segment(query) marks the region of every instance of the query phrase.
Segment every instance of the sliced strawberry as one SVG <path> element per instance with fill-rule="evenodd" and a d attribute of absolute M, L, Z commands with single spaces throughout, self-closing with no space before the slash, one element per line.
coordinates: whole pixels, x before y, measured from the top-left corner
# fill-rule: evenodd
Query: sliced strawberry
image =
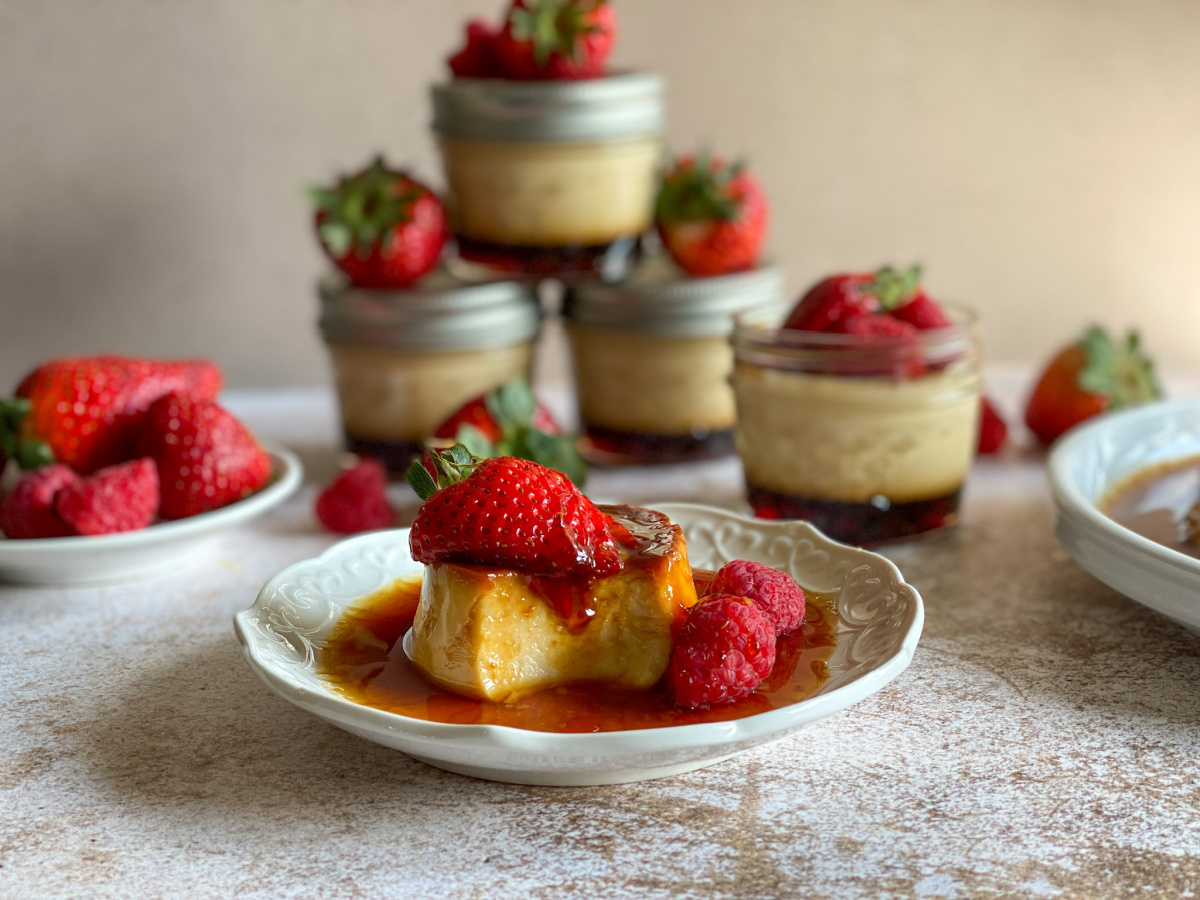
<path fill-rule="evenodd" d="M 466 44 L 446 61 L 455 77 L 462 78 L 495 78 L 502 77 L 504 73 L 496 53 L 495 42 L 500 31 L 481 19 L 473 19 L 466 24 Z"/>
<path fill-rule="evenodd" d="M 560 473 L 530 461 L 508 457 L 484 460 L 475 459 L 461 444 L 431 456 L 439 474 L 435 480 L 419 462 L 414 462 L 407 474 L 415 490 L 425 500 L 410 531 L 410 546 L 414 559 L 423 563 L 446 561 L 510 568 L 538 575 L 574 574 L 592 577 L 613 574 L 621 569 L 622 561 L 604 515 Z"/>
<path fill-rule="evenodd" d="M 492 43 L 505 77 L 516 80 L 578 80 L 602 76 L 615 39 L 616 19 L 612 5 L 605 0 L 514 0 L 506 17 L 504 26 Z"/>
<path fill-rule="evenodd" d="M 0 532 L 13 539 L 36 539 L 68 536 L 75 534 L 74 530 L 58 516 L 55 510 L 55 497 L 62 490 L 77 482 L 80 477 L 66 465 L 53 464 L 26 473 L 0 504 Z"/>
<path fill-rule="evenodd" d="M 983 454 L 990 454 L 998 452 L 1004 445 L 1007 438 L 1008 428 L 1006 422 L 999 414 L 994 405 L 987 396 L 981 396 L 980 425 L 978 440 L 978 453 Z"/>
<path fill-rule="evenodd" d="M 356 286 L 377 289 L 407 288 L 438 265 L 448 231 L 444 209 L 439 199 L 430 189 L 403 171 L 390 169 L 379 156 L 371 165 L 357 174 L 341 178 L 333 188 L 317 188 L 310 192 L 317 210 L 315 218 L 318 235 L 328 256 Z"/>
<path fill-rule="evenodd" d="M 59 491 L 55 499 L 55 509 L 59 517 L 81 535 L 100 535 L 144 529 L 152 523 L 159 506 L 160 496 L 158 472 L 153 459 L 143 458 L 102 469 L 89 477 L 78 480 Z"/>
<path fill-rule="evenodd" d="M 757 262 L 765 236 L 768 214 L 766 197 L 758 183 L 740 163 L 727 166 L 722 161 L 701 156 L 697 158 L 681 157 L 665 174 L 656 205 L 656 224 L 662 242 L 677 265 L 690 275 L 700 277 L 717 275 L 752 268 Z"/>

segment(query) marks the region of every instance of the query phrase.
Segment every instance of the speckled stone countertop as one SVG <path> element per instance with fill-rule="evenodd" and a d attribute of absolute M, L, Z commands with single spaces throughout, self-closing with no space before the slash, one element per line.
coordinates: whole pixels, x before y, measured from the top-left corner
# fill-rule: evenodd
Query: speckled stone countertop
<path fill-rule="evenodd" d="M 310 516 L 314 485 L 333 470 L 336 433 L 332 401 L 323 391 L 229 398 L 260 434 L 298 449 L 310 470 L 309 482 L 293 501 L 210 545 L 184 572 L 128 585 L 72 589 L 0 587 L 0 896 L 487 897 L 756 897 L 1193 896 L 1200 876 L 1200 638 L 1113 592 L 1071 562 L 1053 537 L 1042 457 L 1020 452 L 978 463 L 970 476 L 962 527 L 949 537 L 886 551 L 926 599 L 926 628 L 912 667 L 880 693 L 808 730 L 702 771 L 647 783 L 601 788 L 522 788 L 449 775 L 325 724 L 271 694 L 244 663 L 230 624 L 271 574 L 332 544 Z M 730 461 L 681 468 L 597 474 L 592 493 L 629 500 L 692 499 L 735 505 L 740 499 L 738 464 Z"/>

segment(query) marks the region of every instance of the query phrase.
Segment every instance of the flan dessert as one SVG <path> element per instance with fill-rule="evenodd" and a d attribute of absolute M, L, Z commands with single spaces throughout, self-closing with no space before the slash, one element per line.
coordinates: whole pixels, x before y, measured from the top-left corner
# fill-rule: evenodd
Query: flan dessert
<path fill-rule="evenodd" d="M 623 562 L 616 574 L 592 577 L 572 573 L 541 575 L 515 569 L 439 560 L 427 565 L 416 616 L 404 649 L 409 657 L 433 683 L 462 696 L 508 703 L 539 691 L 578 681 L 602 682 L 620 689 L 648 689 L 659 681 L 668 663 L 674 627 L 698 600 L 682 532 L 661 513 L 636 507 L 598 507 L 633 538 L 618 548 Z"/>
<path fill-rule="evenodd" d="M 837 540 L 861 545 L 898 539 L 954 525 L 962 488 L 976 448 L 982 381 L 970 314 L 945 311 L 920 290 L 915 268 L 902 274 L 886 268 L 874 274 L 831 276 L 811 288 L 789 314 L 764 309 L 740 317 L 734 331 L 735 367 L 731 380 L 738 408 L 737 446 L 743 460 L 750 503 L 759 517 L 806 519 Z"/>

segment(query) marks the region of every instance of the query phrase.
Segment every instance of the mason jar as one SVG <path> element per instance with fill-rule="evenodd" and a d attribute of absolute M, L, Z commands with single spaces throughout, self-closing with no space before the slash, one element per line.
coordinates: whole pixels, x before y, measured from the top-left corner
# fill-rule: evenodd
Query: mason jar
<path fill-rule="evenodd" d="M 445 174 L 447 207 L 461 258 L 502 270 L 542 276 L 588 276 L 616 280 L 624 277 L 636 256 L 640 237 L 652 225 L 661 157 L 664 116 L 662 78 L 651 73 L 630 73 L 579 81 L 516 82 L 499 79 L 457 79 L 433 86 L 434 130 L 438 137 Z"/>
<path fill-rule="evenodd" d="M 323 282 L 319 289 L 321 308 L 319 326 L 330 354 L 347 447 L 353 452 L 382 459 L 391 473 L 398 474 L 421 452 L 423 440 L 463 403 L 518 376 L 530 379 L 535 341 L 540 328 L 540 308 L 531 286 L 512 281 L 464 283 L 439 270 L 409 289 L 393 291 L 358 289 L 339 282 Z"/>
<path fill-rule="evenodd" d="M 641 265 L 630 280 L 619 285 L 593 284 L 571 286 L 564 296 L 564 310 L 573 355 L 579 407 L 586 438 L 585 454 L 599 464 L 651 464 L 710 458 L 733 454 L 736 410 L 729 379 L 733 364 L 730 336 L 735 312 L 780 299 L 783 283 L 781 271 L 773 266 L 708 278 L 689 278 L 664 259 L 656 258 Z"/>
<path fill-rule="evenodd" d="M 749 311 L 737 318 L 733 341 L 736 362 L 732 380 L 739 420 L 736 445 L 743 461 L 749 501 L 757 517 L 806 519 L 835 539 L 856 545 L 883 542 L 946 528 L 956 522 L 962 488 L 976 449 L 981 390 L 980 353 L 971 313 L 947 307 L 951 327 L 919 332 L 912 338 L 886 338 L 781 329 L 786 310 L 779 308 Z"/>

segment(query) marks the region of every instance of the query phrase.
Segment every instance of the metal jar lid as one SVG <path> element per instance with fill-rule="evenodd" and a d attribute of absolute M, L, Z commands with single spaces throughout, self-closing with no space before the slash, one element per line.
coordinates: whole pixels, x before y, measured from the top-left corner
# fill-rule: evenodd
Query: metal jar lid
<path fill-rule="evenodd" d="M 535 338 L 540 328 L 540 306 L 531 286 L 514 281 L 464 282 L 439 269 L 410 289 L 389 291 L 356 288 L 337 281 L 324 281 L 318 286 L 321 305 L 319 327 L 326 342 L 414 350 L 454 350 L 511 345 Z"/>
<path fill-rule="evenodd" d="M 524 82 L 499 79 L 458 79 L 431 86 L 434 111 L 432 129 L 442 137 L 487 141 L 518 142 L 586 142 L 626 140 L 658 136 L 664 125 L 663 80 L 654 73 L 628 73 L 587 80 Z"/>
<path fill-rule="evenodd" d="M 726 336 L 733 332 L 733 315 L 741 310 L 781 301 L 784 286 L 782 270 L 773 265 L 764 265 L 752 270 L 713 277 L 691 278 L 660 256 L 642 263 L 629 281 L 618 284 L 583 284 L 569 288 L 564 299 L 564 313 L 569 320 L 580 325 L 676 337 Z"/>

